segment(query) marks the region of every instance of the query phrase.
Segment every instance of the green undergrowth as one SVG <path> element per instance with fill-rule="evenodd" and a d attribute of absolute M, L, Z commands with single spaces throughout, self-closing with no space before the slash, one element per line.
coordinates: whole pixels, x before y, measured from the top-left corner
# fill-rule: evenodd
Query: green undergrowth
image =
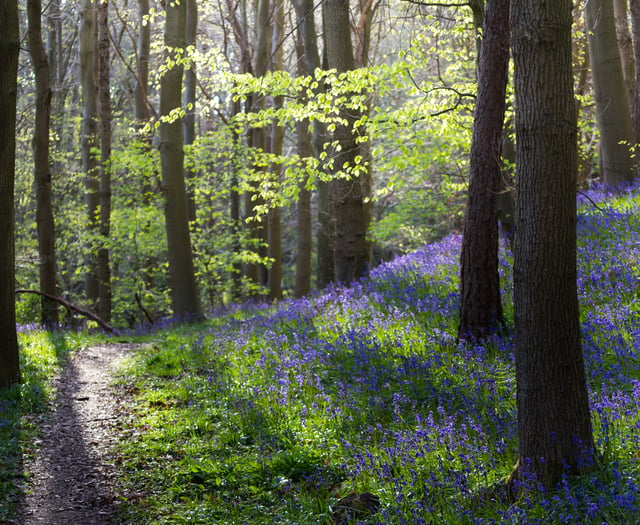
<path fill-rule="evenodd" d="M 131 395 L 130 414 L 116 456 L 123 475 L 119 489 L 123 522 L 146 524 L 332 524 L 341 497 L 369 492 L 378 497 L 381 506 L 351 517 L 350 523 L 384 524 L 457 523 L 631 523 L 640 521 L 639 499 L 640 475 L 638 448 L 640 373 L 638 354 L 640 346 L 638 224 L 628 217 L 582 207 L 579 258 L 584 346 L 598 456 L 597 468 L 586 478 L 565 477 L 554 490 L 532 490 L 515 503 L 498 499 L 490 489 L 511 472 L 518 458 L 511 328 L 481 346 L 460 345 L 455 341 L 459 238 L 452 238 L 372 272 L 372 278 L 346 290 L 334 289 L 308 299 L 287 302 L 271 307 L 253 305 L 195 326 L 179 326 L 152 334 L 121 371 L 120 384 Z M 501 270 L 507 318 L 512 319 L 510 254 L 503 248 Z M 607 271 L 625 275 L 612 286 Z M 626 266 L 614 264 L 622 252 Z"/>

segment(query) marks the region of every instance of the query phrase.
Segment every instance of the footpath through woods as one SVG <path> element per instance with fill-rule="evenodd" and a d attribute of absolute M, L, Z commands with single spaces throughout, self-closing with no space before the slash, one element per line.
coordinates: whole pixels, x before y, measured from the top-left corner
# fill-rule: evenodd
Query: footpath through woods
<path fill-rule="evenodd" d="M 116 471 L 111 449 L 118 437 L 117 424 L 122 400 L 112 386 L 113 372 L 132 346 L 124 345 L 100 345 L 79 350 L 69 359 L 54 386 L 57 394 L 52 413 L 46 416 L 42 423 L 42 436 L 34 458 L 25 460 L 24 467 L 29 476 L 24 488 L 24 497 L 20 514 L 12 523 L 24 525 L 40 524 L 53 525 L 104 525 L 117 523 L 115 515 L 117 500 L 110 487 Z"/>

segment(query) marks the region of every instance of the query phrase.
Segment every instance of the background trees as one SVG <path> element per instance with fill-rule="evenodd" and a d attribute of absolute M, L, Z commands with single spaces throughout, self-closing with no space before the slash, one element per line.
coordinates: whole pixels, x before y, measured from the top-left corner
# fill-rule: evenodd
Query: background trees
<path fill-rule="evenodd" d="M 481 1 L 471 7 L 424 6 L 392 1 L 387 7 L 368 2 L 327 5 L 331 15 L 339 8 L 354 22 L 336 32 L 307 2 L 198 2 L 198 24 L 189 24 L 189 48 L 173 60 L 176 68 L 165 67 L 164 28 L 170 12 L 153 3 L 114 0 L 102 6 L 102 51 L 110 50 L 100 69 L 111 77 L 101 81 L 101 95 L 97 96 L 98 65 L 93 5 L 83 4 L 80 12 L 72 3 L 55 1 L 44 6 L 53 93 L 51 136 L 52 210 L 56 218 L 58 291 L 67 299 L 93 304 L 107 318 L 108 300 L 96 285 L 111 282 L 114 324 L 133 325 L 175 314 L 169 289 L 170 273 L 167 224 L 164 215 L 162 154 L 167 110 L 187 124 L 177 143 L 184 144 L 185 191 L 189 197 L 188 220 L 179 237 L 189 231 L 197 298 L 207 310 L 247 297 L 302 295 L 337 280 L 347 282 L 362 275 L 377 262 L 462 229 L 468 173 L 476 169 L 469 164 L 473 108 L 483 106 L 476 80 L 483 81 L 476 54 L 476 27 L 488 16 Z M 22 288 L 38 288 L 36 256 L 31 141 L 33 123 L 26 117 L 18 125 L 17 201 L 19 266 L 17 278 Z M 585 174 L 599 164 L 599 136 L 589 74 L 575 88 L 580 96 L 580 148 Z M 184 78 L 184 98 L 160 109 L 162 88 L 179 69 L 199 72 Z M 36 87 L 24 54 L 20 73 L 20 114 L 30 115 Z M 98 103 L 111 103 L 111 146 L 96 133 Z M 34 319 L 35 298 L 20 297 L 18 312 L 22 322 Z M 109 255 L 111 278 L 97 277 L 97 252 Z M 582 45 L 575 45 L 575 63 L 586 61 Z M 353 60 L 343 65 L 339 52 L 350 47 Z M 475 308 L 493 320 L 498 310 Z M 507 88 L 507 120 L 512 119 L 510 93 Z M 475 155 L 489 153 L 489 148 L 475 146 Z M 465 249 L 468 260 L 479 261 L 480 257 Z M 496 154 L 484 159 L 496 168 Z M 582 23 L 581 11 L 574 10 L 575 21 Z M 477 123 L 477 136 L 489 136 Z M 79 190 L 83 181 L 88 185 L 84 196 Z M 339 65 L 337 75 L 328 69 Z M 83 154 L 76 152 L 83 140 Z"/>

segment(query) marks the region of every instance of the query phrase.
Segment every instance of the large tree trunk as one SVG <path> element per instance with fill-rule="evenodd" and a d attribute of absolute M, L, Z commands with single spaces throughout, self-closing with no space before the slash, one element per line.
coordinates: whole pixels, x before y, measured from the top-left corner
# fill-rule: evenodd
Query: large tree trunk
<path fill-rule="evenodd" d="M 14 233 L 14 182 L 15 170 L 17 74 L 20 42 L 17 0 L 3 0 L 0 4 L 0 389 L 6 388 L 21 381 L 16 326 L 15 303 L 15 256 Z"/>
<path fill-rule="evenodd" d="M 162 122 L 160 126 L 160 145 L 163 187 L 166 199 L 165 212 L 172 306 L 175 317 L 180 320 L 194 321 L 201 318 L 202 314 L 195 276 L 190 237 L 186 189 L 184 176 L 183 127 L 181 118 L 176 118 L 171 122 Z M 185 28 L 186 6 L 184 2 L 167 4 L 164 44 L 167 58 L 174 57 L 176 52 L 183 50 L 185 46 Z M 163 117 L 168 116 L 172 111 L 181 107 L 182 97 L 183 66 L 178 61 L 161 78 L 160 111 Z"/>
<path fill-rule="evenodd" d="M 576 220 L 577 122 L 573 88 L 571 30 L 571 0 L 541 3 L 537 0 L 512 0 L 511 11 L 512 47 L 515 71 L 514 82 L 516 98 L 517 200 L 514 261 L 515 356 L 517 388 L 519 459 L 515 475 L 523 481 L 534 480 L 552 488 L 564 472 L 581 472 L 592 464 L 594 449 L 581 344 L 576 277 Z"/>
<path fill-rule="evenodd" d="M 589 32 L 589 45 L 598 121 L 601 140 L 601 152 L 602 178 L 606 185 L 615 186 L 633 181 L 635 174 L 635 165 L 631 148 L 634 142 L 629 105 L 627 99 L 622 68 L 615 27 L 613 5 L 610 0 L 590 0 L 585 7 L 586 24 Z"/>
<path fill-rule="evenodd" d="M 336 222 L 334 253 L 335 277 L 337 282 L 347 284 L 368 274 L 369 252 L 367 237 L 368 224 L 366 220 L 365 193 L 362 175 L 346 177 L 342 174 L 345 165 L 353 167 L 359 149 L 353 129 L 353 125 L 358 117 L 352 110 L 342 111 L 342 117 L 346 120 L 346 124 L 337 125 L 333 138 L 340 146 L 339 151 L 333 151 L 336 178 L 332 184 L 332 193 Z M 341 72 L 353 70 L 355 66 L 353 47 L 351 42 L 349 5 L 347 0 L 326 0 L 323 4 L 323 13 L 328 62 L 329 67 Z"/>
<path fill-rule="evenodd" d="M 470 157 L 470 178 L 461 257 L 461 298 L 458 334 L 460 338 L 480 339 L 489 335 L 504 324 L 498 268 L 498 200 L 501 189 L 501 147 L 509 57 L 509 0 L 488 0 L 485 15 L 485 25 L 479 65 L 479 81 Z"/>
<path fill-rule="evenodd" d="M 110 254 L 107 244 L 110 233 L 111 205 L 111 155 L 112 143 L 111 120 L 110 67 L 110 47 L 108 18 L 109 0 L 104 0 L 99 3 L 98 20 L 99 90 L 100 112 L 100 141 L 101 147 L 100 170 L 100 183 L 99 202 L 100 206 L 99 227 L 101 242 L 98 252 L 98 268 L 99 290 L 98 315 L 108 324 L 111 320 L 112 300 Z"/>
<path fill-rule="evenodd" d="M 36 193 L 36 220 L 38 241 L 40 290 L 46 294 L 57 295 L 54 223 L 52 204 L 51 177 L 49 150 L 51 103 L 51 91 L 49 75 L 49 63 L 42 37 L 41 0 L 27 0 L 28 26 L 28 37 L 31 59 L 34 71 L 36 88 L 35 121 L 33 142 L 34 162 L 34 174 Z M 43 296 L 41 300 L 42 309 L 41 314 L 42 323 L 46 326 L 55 326 L 58 322 L 58 310 L 57 303 Z"/>
<path fill-rule="evenodd" d="M 81 155 L 82 159 L 82 168 L 85 178 L 86 203 L 90 241 L 87 250 L 86 259 L 85 292 L 91 308 L 96 308 L 99 298 L 99 281 L 97 263 L 97 256 L 94 237 L 98 231 L 99 201 L 99 171 L 98 162 L 95 150 L 98 146 L 98 103 L 97 60 L 97 3 L 92 0 L 83 0 L 83 6 L 81 16 L 80 41 L 80 53 L 81 83 L 83 102 Z"/>

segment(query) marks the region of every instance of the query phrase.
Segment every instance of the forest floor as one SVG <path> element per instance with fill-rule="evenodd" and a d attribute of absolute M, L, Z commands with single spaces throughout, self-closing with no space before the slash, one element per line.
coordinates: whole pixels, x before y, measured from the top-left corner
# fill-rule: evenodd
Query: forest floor
<path fill-rule="evenodd" d="M 124 356 L 132 349 L 130 345 L 109 344 L 89 347 L 76 352 L 69 358 L 54 385 L 56 393 L 53 410 L 39 422 L 43 432 L 33 458 L 25 458 L 24 471 L 28 474 L 19 518 L 12 523 L 24 525 L 40 524 L 53 525 L 105 525 L 114 523 L 118 500 L 111 487 L 117 471 L 112 449 L 119 436 L 119 421 L 126 412 L 123 405 L 126 400 L 113 384 L 113 373 Z"/>

